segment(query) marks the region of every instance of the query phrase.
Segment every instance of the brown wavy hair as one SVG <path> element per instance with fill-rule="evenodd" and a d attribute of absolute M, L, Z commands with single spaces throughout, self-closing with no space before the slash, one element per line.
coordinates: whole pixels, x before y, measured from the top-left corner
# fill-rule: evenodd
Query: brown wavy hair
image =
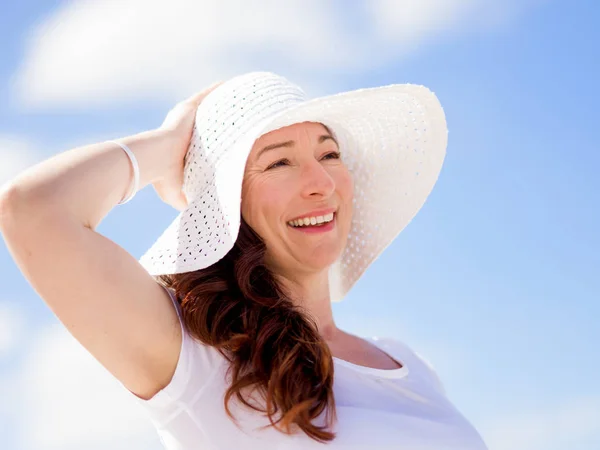
<path fill-rule="evenodd" d="M 224 258 L 208 268 L 181 274 L 157 276 L 157 280 L 166 287 L 174 289 L 181 307 L 184 324 L 191 335 L 204 344 L 215 347 L 229 360 L 232 381 L 225 394 L 224 404 L 227 414 L 235 420 L 229 408 L 229 402 L 234 396 L 245 405 L 268 416 L 271 426 L 289 435 L 299 428 L 316 441 L 324 442 L 333 440 L 335 435 L 331 430 L 335 417 L 335 405 L 333 393 L 333 359 L 328 347 L 318 332 L 315 322 L 296 305 L 277 282 L 271 271 L 265 265 L 266 244 L 242 218 L 239 235 L 234 246 Z M 262 394 L 264 405 L 249 402 L 248 392 L 255 389 Z M 322 426 L 312 422 L 324 412 L 325 421 Z"/>

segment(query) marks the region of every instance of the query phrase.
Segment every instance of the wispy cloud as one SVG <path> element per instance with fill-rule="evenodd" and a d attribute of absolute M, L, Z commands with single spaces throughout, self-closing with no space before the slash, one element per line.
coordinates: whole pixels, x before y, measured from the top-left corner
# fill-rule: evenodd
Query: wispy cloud
<path fill-rule="evenodd" d="M 16 346 L 21 339 L 23 334 L 25 322 L 24 317 L 20 310 L 13 304 L 6 301 L 0 301 L 0 359 L 14 350 Z"/>
<path fill-rule="evenodd" d="M 348 3 L 304 0 L 249 2 L 241 0 L 210 1 L 180 0 L 161 1 L 135 0 L 90 0 L 65 3 L 31 32 L 24 59 L 14 78 L 14 91 L 21 106 L 29 108 L 59 107 L 84 108 L 143 98 L 179 99 L 214 81 L 243 71 L 259 69 L 277 70 L 309 86 L 318 86 L 325 74 L 367 70 L 399 57 L 427 39 L 448 31 L 480 28 L 492 18 L 511 16 L 510 12 L 542 0 L 508 0 L 493 7 L 484 0 L 372 0 L 352 3 L 356 14 L 341 14 L 340 8 L 349 9 Z"/>
<path fill-rule="evenodd" d="M 496 420 L 484 426 L 481 430 L 491 450 L 513 450 L 517 449 L 532 450 L 564 449 L 571 448 L 584 448 L 579 446 L 586 440 L 596 438 L 600 443 L 600 398 L 596 397 L 582 398 L 533 411 L 516 412 L 509 417 Z"/>
<path fill-rule="evenodd" d="M 31 341 L 22 365 L 13 375 L 11 390 L 18 393 L 18 408 L 11 408 L 12 417 L 19 425 L 20 448 L 40 450 L 110 449 L 152 450 L 161 448 L 158 437 L 145 415 L 120 384 L 58 323 L 40 331 Z"/>
<path fill-rule="evenodd" d="M 0 135 L 0 187 L 23 170 L 39 161 L 41 156 L 36 152 L 31 144 L 26 140 L 22 138 L 8 135 Z"/>
<path fill-rule="evenodd" d="M 385 40 L 410 47 L 429 37 L 445 32 L 466 33 L 476 31 L 488 31 L 497 29 L 515 19 L 521 14 L 544 3 L 546 0 L 507 0 L 495 2 L 484 0 L 376 0 L 369 3 L 365 10 L 369 20 L 373 25 L 374 34 Z"/>

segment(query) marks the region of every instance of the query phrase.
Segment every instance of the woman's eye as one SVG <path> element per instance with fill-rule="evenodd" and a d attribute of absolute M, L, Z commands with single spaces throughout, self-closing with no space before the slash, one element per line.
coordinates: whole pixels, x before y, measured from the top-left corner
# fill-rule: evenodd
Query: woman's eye
<path fill-rule="evenodd" d="M 334 152 L 330 152 L 324 155 L 322 159 L 340 159 L 341 155 L 339 151 L 332 151 Z"/>
<path fill-rule="evenodd" d="M 268 166 L 266 170 L 268 170 L 274 168 L 281 167 L 289 164 L 289 161 L 287 159 L 284 159 L 277 161 Z"/>

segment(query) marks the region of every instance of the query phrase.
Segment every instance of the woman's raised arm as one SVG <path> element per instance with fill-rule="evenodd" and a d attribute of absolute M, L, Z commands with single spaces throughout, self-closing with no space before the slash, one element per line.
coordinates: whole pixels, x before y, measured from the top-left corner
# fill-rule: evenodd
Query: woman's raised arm
<path fill-rule="evenodd" d="M 94 231 L 98 224 L 127 194 L 132 185 L 132 166 L 124 150 L 113 142 L 105 142 L 73 149 L 59 154 L 29 169 L 4 186 L 0 195 L 0 230 L 17 265 L 31 285 L 73 336 L 131 391 L 143 398 L 149 398 L 169 382 L 176 367 L 181 343 L 181 332 L 176 313 L 167 293 L 130 254 L 114 242 Z M 181 185 L 184 157 L 191 135 L 196 108 L 208 90 L 176 105 L 160 128 L 118 140 L 130 148 L 139 163 L 140 189 L 152 183 L 162 199 L 176 207 L 182 206 Z"/>

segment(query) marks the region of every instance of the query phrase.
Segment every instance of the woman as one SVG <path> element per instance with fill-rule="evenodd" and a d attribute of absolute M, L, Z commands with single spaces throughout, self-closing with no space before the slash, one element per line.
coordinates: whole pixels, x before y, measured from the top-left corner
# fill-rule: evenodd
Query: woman
<path fill-rule="evenodd" d="M 127 388 L 148 412 L 167 449 L 288 449 L 329 447 L 343 449 L 485 449 L 477 432 L 449 402 L 433 370 L 400 341 L 364 339 L 338 329 L 332 316 L 331 302 L 342 298 L 370 264 L 416 214 L 436 182 L 444 158 L 447 132 L 443 112 L 434 95 L 422 86 L 398 85 L 355 91 L 307 101 L 301 89 L 274 73 L 249 73 L 209 89 L 175 106 L 158 130 L 65 152 L 23 173 L 3 191 L 1 206 L 1 225 L 8 247 L 27 279 L 73 335 Z M 94 231 L 104 216 L 117 204 L 126 202 L 150 183 L 162 199 L 182 212 L 138 262 L 121 248 Z"/>

